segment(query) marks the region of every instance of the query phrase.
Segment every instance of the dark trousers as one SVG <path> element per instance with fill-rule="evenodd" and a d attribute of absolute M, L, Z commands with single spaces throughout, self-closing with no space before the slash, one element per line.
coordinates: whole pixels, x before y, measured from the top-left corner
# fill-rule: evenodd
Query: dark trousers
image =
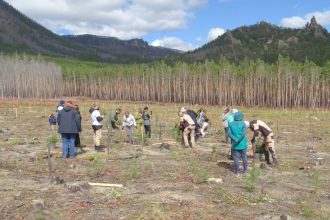
<path fill-rule="evenodd" d="M 233 155 L 234 165 L 234 172 L 236 175 L 239 171 L 239 162 L 241 158 L 243 162 L 243 172 L 244 174 L 247 170 L 247 166 L 248 166 L 246 151 L 248 149 L 243 149 L 245 150 L 233 150 L 233 153 L 232 157 Z"/>
<path fill-rule="evenodd" d="M 151 138 L 151 126 L 149 125 L 144 125 L 145 134 L 146 134 L 148 138 Z"/>
<path fill-rule="evenodd" d="M 80 147 L 81 146 L 80 137 L 79 133 L 78 133 L 75 138 L 75 147 Z"/>

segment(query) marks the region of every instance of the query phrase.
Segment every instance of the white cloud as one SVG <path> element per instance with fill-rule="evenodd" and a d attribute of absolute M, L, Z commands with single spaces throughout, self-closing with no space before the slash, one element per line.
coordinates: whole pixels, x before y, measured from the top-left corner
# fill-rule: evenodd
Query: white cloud
<path fill-rule="evenodd" d="M 130 39 L 144 36 L 152 32 L 159 32 L 183 29 L 187 27 L 188 21 L 193 18 L 193 14 L 194 10 L 207 4 L 208 0 L 175 0 L 171 1 L 165 0 L 75 0 L 28 0 L 6 0 L 16 8 L 28 16 L 36 20 L 43 25 L 53 31 L 61 30 L 65 29 L 75 34 L 91 34 L 117 37 L 121 39 Z"/>
<path fill-rule="evenodd" d="M 298 28 L 303 27 L 306 23 L 310 21 L 313 16 L 315 16 L 316 19 L 319 24 L 324 25 L 329 25 L 330 23 L 330 10 L 322 12 L 315 12 L 309 13 L 303 16 L 304 17 L 295 16 L 284 18 L 282 19 L 280 24 L 285 27 L 294 28 Z"/>
<path fill-rule="evenodd" d="M 283 18 L 281 21 L 281 25 L 285 27 L 293 28 L 297 28 L 302 27 L 307 23 L 307 20 L 303 18 L 295 16 L 287 18 Z"/>
<path fill-rule="evenodd" d="M 169 48 L 176 49 L 184 51 L 187 51 L 195 49 L 196 47 L 191 44 L 191 43 L 183 41 L 182 39 L 175 37 L 163 37 L 165 38 L 155 40 L 150 44 L 153 46 L 160 47 L 164 47 Z"/>
<path fill-rule="evenodd" d="M 203 40 L 203 38 L 198 36 L 197 38 L 196 36 L 195 40 L 198 42 L 202 42 Z"/>
<path fill-rule="evenodd" d="M 218 28 L 213 28 L 209 30 L 208 35 L 208 39 L 207 37 L 208 42 L 214 40 L 218 37 L 222 35 L 226 32 L 224 29 L 220 28 L 216 27 Z"/>

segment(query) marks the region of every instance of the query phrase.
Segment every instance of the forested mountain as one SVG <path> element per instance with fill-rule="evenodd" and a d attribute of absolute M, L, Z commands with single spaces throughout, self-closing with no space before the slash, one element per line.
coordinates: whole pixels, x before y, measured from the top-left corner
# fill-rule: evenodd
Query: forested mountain
<path fill-rule="evenodd" d="M 237 64 L 247 61 L 263 60 L 268 63 L 274 63 L 278 61 L 279 56 L 286 57 L 294 61 L 301 62 L 308 60 L 322 66 L 330 59 L 330 35 L 326 29 L 319 25 L 314 17 L 311 20 L 304 28 L 296 29 L 278 27 L 263 21 L 257 24 L 250 26 L 243 26 L 227 32 L 216 39 L 193 51 L 185 53 L 175 50 L 164 48 L 151 46 L 146 42 L 140 39 L 122 40 L 112 37 L 105 37 L 90 35 L 76 35 L 60 36 L 55 34 L 24 15 L 4 1 L 0 0 L 0 52 L 8 53 L 21 52 L 71 58 L 82 60 L 99 61 L 104 61 L 116 63 L 130 63 L 147 62 L 161 59 L 167 57 L 167 61 L 172 64 L 178 61 L 195 62 L 210 60 L 217 62 L 221 60 L 226 60 Z"/>
<path fill-rule="evenodd" d="M 321 65 L 330 60 L 330 35 L 325 28 L 319 25 L 314 17 L 307 23 L 305 27 L 300 29 L 282 28 L 263 21 L 255 25 L 249 26 L 244 26 L 227 32 L 213 41 L 191 52 L 181 55 L 181 59 L 192 62 L 195 61 L 211 60 L 218 61 L 224 58 L 232 62 L 237 63 L 248 60 L 255 60 L 260 59 L 268 63 L 275 63 L 280 55 L 302 63 L 307 59 L 319 65 Z"/>
<path fill-rule="evenodd" d="M 87 35 L 67 35 L 63 37 L 73 42 L 82 44 L 88 47 L 93 48 L 101 52 L 99 55 L 103 58 L 101 59 L 124 61 L 128 62 L 132 59 L 137 61 L 154 60 L 160 59 L 170 54 L 175 54 L 181 52 L 172 49 L 157 47 L 150 46 L 147 42 L 141 39 L 121 40 L 114 37 L 104 37 L 85 34 Z"/>
<path fill-rule="evenodd" d="M 57 35 L 40 25 L 36 22 L 23 14 L 4 1 L 0 0 L 0 52 L 8 53 L 21 52 L 71 58 L 86 60 L 103 61 L 108 61 L 121 63 L 140 62 L 150 61 L 162 58 L 169 54 L 178 53 L 178 51 L 170 49 L 155 47 L 149 45 L 142 40 L 136 39 L 124 41 L 114 38 L 99 37 L 90 35 L 74 36 L 61 36 Z"/>

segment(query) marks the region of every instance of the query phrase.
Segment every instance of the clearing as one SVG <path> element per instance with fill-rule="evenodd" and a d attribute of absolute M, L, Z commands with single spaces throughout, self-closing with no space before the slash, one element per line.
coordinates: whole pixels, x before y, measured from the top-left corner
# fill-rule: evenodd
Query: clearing
<path fill-rule="evenodd" d="M 92 132 L 88 110 L 93 103 L 92 100 L 73 98 L 79 105 L 83 117 L 81 139 L 85 151 L 79 154 L 74 161 L 75 167 L 71 168 L 71 162 L 62 160 L 59 134 L 52 132 L 48 124 L 48 115 L 56 109 L 57 101 L 26 101 L 0 100 L 0 219 L 250 219 L 330 219 L 330 171 L 329 167 L 330 153 L 330 111 L 291 110 L 256 108 L 238 108 L 245 113 L 245 120 L 261 119 L 270 125 L 274 132 L 279 163 L 277 168 L 269 169 L 259 169 L 259 162 L 253 170 L 251 148 L 249 152 L 249 173 L 238 177 L 232 174 L 232 162 L 228 159 L 229 145 L 224 143 L 223 130 L 220 124 L 220 116 L 224 107 L 211 106 L 207 107 L 207 113 L 212 123 L 208 130 L 207 137 L 200 140 L 194 149 L 183 148 L 173 125 L 178 121 L 177 110 L 180 105 L 156 103 L 120 103 L 100 101 L 102 111 L 107 117 L 109 111 L 117 107 L 134 112 L 139 108 L 147 105 L 153 111 L 152 128 L 152 138 L 142 143 L 141 135 L 136 135 L 140 145 L 132 146 L 125 143 L 125 134 L 119 130 L 117 135 L 119 143 L 112 143 L 109 156 L 105 147 L 104 152 L 95 152 L 92 142 Z M 54 134 L 57 138 L 56 148 L 51 151 L 52 177 L 48 175 L 47 140 Z M 123 184 L 124 188 L 112 187 L 88 186 L 87 182 L 100 183 Z M 107 129 L 103 128 L 102 144 L 107 146 Z M 206 181 L 210 178 L 222 178 L 222 184 Z M 200 106 L 187 106 L 196 111 Z M 251 140 L 252 132 L 248 131 L 248 139 Z M 160 143 L 169 143 L 165 147 Z"/>

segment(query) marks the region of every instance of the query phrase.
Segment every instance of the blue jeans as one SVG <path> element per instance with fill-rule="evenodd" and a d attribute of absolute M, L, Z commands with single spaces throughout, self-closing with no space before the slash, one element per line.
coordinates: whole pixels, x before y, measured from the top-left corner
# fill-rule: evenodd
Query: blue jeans
<path fill-rule="evenodd" d="M 234 172 L 236 175 L 239 171 L 239 162 L 242 157 L 243 165 L 243 172 L 244 174 L 247 170 L 247 166 L 248 166 L 246 151 L 248 149 L 243 149 L 245 150 L 233 150 L 233 154 L 232 157 L 233 155 L 234 165 Z"/>
<path fill-rule="evenodd" d="M 67 158 L 68 150 L 69 148 L 69 153 L 71 158 L 74 158 L 75 150 L 75 140 L 76 134 L 61 134 L 62 142 L 62 156 L 63 158 Z"/>

